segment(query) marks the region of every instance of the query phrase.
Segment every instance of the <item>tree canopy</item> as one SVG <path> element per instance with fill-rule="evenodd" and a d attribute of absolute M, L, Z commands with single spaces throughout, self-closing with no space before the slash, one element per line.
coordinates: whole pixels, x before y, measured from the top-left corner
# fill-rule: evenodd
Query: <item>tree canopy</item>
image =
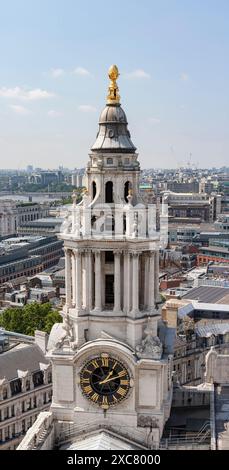
<path fill-rule="evenodd" d="M 62 318 L 58 311 L 53 309 L 50 303 L 39 304 L 35 302 L 31 304 L 28 304 L 21 308 L 19 307 L 7 308 L 0 316 L 0 326 L 7 330 L 32 336 L 34 335 L 35 330 L 40 330 L 45 332 L 50 333 L 52 327 L 54 323 L 58 323 L 62 322 Z"/>

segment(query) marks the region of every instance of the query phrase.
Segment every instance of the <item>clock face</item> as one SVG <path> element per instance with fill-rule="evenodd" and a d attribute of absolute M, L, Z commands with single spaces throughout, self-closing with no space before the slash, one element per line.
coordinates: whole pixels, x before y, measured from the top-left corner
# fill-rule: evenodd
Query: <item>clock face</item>
<path fill-rule="evenodd" d="M 115 405 L 125 398 L 129 390 L 130 384 L 130 378 L 127 370 L 122 363 L 105 353 L 100 356 L 92 359 L 85 365 L 81 371 L 80 378 L 80 384 L 84 395 L 90 400 L 105 409 Z"/>

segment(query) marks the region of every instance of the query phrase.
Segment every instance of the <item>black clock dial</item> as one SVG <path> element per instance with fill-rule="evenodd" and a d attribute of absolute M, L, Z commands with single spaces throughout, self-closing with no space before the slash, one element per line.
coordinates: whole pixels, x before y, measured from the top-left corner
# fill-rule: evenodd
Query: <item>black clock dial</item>
<path fill-rule="evenodd" d="M 91 359 L 83 368 L 80 375 L 80 384 L 83 392 L 86 397 L 95 403 L 101 406 L 105 409 L 116 404 L 125 398 L 128 392 L 130 385 L 130 378 L 128 372 L 121 362 L 112 357 L 111 357 L 104 353 L 99 357 Z"/>

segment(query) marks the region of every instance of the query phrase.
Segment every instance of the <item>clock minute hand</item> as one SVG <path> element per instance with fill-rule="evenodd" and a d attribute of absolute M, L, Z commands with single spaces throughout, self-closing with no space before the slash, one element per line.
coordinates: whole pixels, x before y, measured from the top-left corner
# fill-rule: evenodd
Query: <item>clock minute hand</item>
<path fill-rule="evenodd" d="M 106 378 L 99 382 L 100 385 L 106 383 L 107 379 L 108 381 L 110 377 L 113 373 L 113 370 L 109 372 Z"/>
<path fill-rule="evenodd" d="M 120 378 L 119 374 L 118 376 L 108 378 L 110 377 L 107 377 L 107 378 L 100 382 L 98 383 L 100 384 L 104 384 L 110 381 L 114 380 L 118 378 Z"/>

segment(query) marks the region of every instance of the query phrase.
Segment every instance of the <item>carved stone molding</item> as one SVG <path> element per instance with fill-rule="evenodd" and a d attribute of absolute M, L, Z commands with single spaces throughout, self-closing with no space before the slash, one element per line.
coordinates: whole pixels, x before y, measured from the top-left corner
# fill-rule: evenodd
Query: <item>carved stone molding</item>
<path fill-rule="evenodd" d="M 137 419 L 137 424 L 139 427 L 143 427 L 158 428 L 159 426 L 159 421 L 157 418 L 149 416 L 143 415 L 139 415 Z"/>

